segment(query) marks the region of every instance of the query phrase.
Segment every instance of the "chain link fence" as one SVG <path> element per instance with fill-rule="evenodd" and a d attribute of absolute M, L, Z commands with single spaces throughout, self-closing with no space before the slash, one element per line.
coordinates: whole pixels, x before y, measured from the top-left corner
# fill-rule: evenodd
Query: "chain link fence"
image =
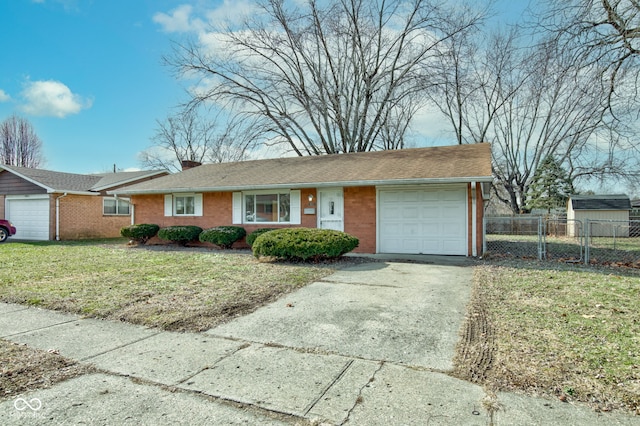
<path fill-rule="evenodd" d="M 615 264 L 621 266 L 629 266 L 640 267 L 640 221 L 602 221 L 588 220 L 586 223 L 586 236 L 588 240 L 586 244 L 586 261 L 593 264 L 604 263 Z"/>
<path fill-rule="evenodd" d="M 512 217 L 485 217 L 484 253 L 492 257 L 513 257 L 560 261 L 569 263 L 608 264 L 640 268 L 640 220 L 618 221 L 588 220 L 583 221 L 571 220 L 561 217 L 522 216 Z"/>
<path fill-rule="evenodd" d="M 542 231 L 540 228 L 542 224 L 540 217 L 524 216 L 515 216 L 511 217 L 495 217 L 485 218 L 484 228 L 485 232 L 484 241 L 484 253 L 493 256 L 510 256 L 524 258 L 533 258 L 538 259 L 543 256 Z"/>

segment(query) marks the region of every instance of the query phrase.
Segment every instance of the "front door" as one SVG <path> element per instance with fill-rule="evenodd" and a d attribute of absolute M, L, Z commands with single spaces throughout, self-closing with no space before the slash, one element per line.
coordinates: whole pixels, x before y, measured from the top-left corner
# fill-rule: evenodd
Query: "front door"
<path fill-rule="evenodd" d="M 342 188 L 330 188 L 326 189 L 321 189 L 318 191 L 319 205 L 318 220 L 319 222 L 318 227 L 322 229 L 329 229 L 341 231 L 344 231 L 343 212 L 343 193 Z"/>

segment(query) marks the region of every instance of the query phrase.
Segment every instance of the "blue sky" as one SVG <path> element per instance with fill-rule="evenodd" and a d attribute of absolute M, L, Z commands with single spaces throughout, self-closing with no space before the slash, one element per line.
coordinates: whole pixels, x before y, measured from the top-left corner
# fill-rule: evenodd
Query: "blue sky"
<path fill-rule="evenodd" d="M 227 16 L 249 5 L 249 0 L 1 0 L 0 5 L 0 53 L 0 121 L 14 113 L 28 119 L 43 142 L 45 162 L 41 168 L 74 173 L 90 173 L 110 171 L 114 165 L 121 170 L 139 169 L 138 153 L 150 146 L 157 120 L 166 117 L 175 106 L 186 99 L 183 87 L 171 75 L 169 69 L 162 65 L 161 56 L 170 52 L 172 39 L 187 34 L 203 22 L 199 19 Z M 499 0 L 495 9 L 502 12 L 501 22 L 512 20 L 524 6 L 525 1 Z"/>

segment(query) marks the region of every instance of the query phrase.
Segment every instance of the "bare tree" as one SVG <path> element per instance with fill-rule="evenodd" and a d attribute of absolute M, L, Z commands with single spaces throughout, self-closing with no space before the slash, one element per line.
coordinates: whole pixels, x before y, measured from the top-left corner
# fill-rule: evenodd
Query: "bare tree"
<path fill-rule="evenodd" d="M 446 3 L 429 0 L 337 0 L 331 1 L 307 0 L 302 7 L 280 0 L 264 0 L 261 4 L 261 14 L 257 14 L 240 29 L 228 29 L 215 35 L 221 44 L 218 49 L 208 49 L 200 43 L 177 45 L 173 56 L 167 59 L 180 76 L 201 78 L 192 103 L 210 102 L 223 103 L 254 117 L 260 117 L 272 141 L 287 144 L 297 155 L 309 155 L 402 148 L 412 119 L 425 101 L 422 91 L 425 83 L 434 74 L 425 64 L 432 60 L 438 45 L 452 36 L 467 31 L 479 22 L 481 15 L 459 5 L 444 7 Z"/>
<path fill-rule="evenodd" d="M 3 121 L 0 125 L 0 160 L 3 164 L 23 167 L 36 168 L 40 166 L 43 161 L 42 148 L 42 142 L 29 121 L 14 114 Z"/>
<path fill-rule="evenodd" d="M 144 167 L 165 169 L 171 171 L 179 171 L 183 161 L 190 161 L 200 163 L 228 162 L 243 160 L 259 138 L 253 132 L 248 122 L 231 118 L 223 121 L 220 117 L 210 121 L 198 113 L 197 109 L 188 109 L 169 117 L 163 121 L 157 120 L 158 127 L 153 138 L 153 146 L 144 151 L 140 155 L 140 160 Z"/>
<path fill-rule="evenodd" d="M 492 142 L 495 197 L 515 213 L 527 212 L 526 197 L 534 175 L 545 157 L 552 156 L 570 172 L 570 177 L 580 183 L 597 177 L 618 178 L 631 175 L 637 170 L 638 162 L 633 160 L 635 148 L 630 138 L 621 137 L 626 131 L 622 121 L 614 119 L 607 105 L 612 105 L 606 85 L 600 85 L 601 68 L 562 48 L 555 39 L 539 42 L 529 47 L 523 46 L 511 33 L 489 38 L 482 48 L 464 49 L 465 44 L 448 44 L 449 50 L 443 52 L 440 65 L 444 76 L 432 97 L 451 124 L 458 143 Z"/>
<path fill-rule="evenodd" d="M 601 67 L 603 73 L 609 73 L 604 81 L 609 84 L 610 97 L 614 95 L 617 87 L 625 91 L 630 90 L 629 83 L 634 82 L 633 90 L 637 92 L 640 75 L 640 3 L 636 0 L 566 0 L 561 2 L 555 1 L 547 1 L 547 6 L 538 24 L 546 31 L 555 33 L 559 41 L 568 49 Z"/>

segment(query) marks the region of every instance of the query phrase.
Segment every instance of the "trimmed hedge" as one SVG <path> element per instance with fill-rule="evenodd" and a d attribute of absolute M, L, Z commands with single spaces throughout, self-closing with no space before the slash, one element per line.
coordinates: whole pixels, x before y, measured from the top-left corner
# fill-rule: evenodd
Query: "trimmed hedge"
<path fill-rule="evenodd" d="M 146 244 L 146 242 L 157 234 L 160 228 L 157 224 L 137 224 L 121 228 L 120 233 L 123 237 L 126 237 L 140 244 Z"/>
<path fill-rule="evenodd" d="M 246 234 L 245 228 L 234 226 L 219 226 L 205 230 L 199 235 L 199 240 L 202 242 L 206 242 L 214 244 L 224 249 L 229 249 L 237 241 L 243 238 Z"/>
<path fill-rule="evenodd" d="M 246 238 L 246 242 L 249 246 L 253 246 L 253 244 L 256 238 L 261 235 L 265 233 L 279 228 L 258 228 L 249 234 Z"/>
<path fill-rule="evenodd" d="M 183 246 L 192 241 L 198 240 L 198 236 L 203 232 L 202 228 L 195 226 L 169 226 L 171 227 L 161 228 L 158 232 L 158 236 L 159 238 L 177 243 Z"/>
<path fill-rule="evenodd" d="M 258 258 L 262 256 L 296 260 L 318 259 L 325 258 L 335 258 L 353 250 L 358 246 L 359 242 L 357 238 L 343 232 L 333 230 L 309 228 L 285 228 L 271 231 L 258 236 L 253 244 L 253 255 Z"/>

